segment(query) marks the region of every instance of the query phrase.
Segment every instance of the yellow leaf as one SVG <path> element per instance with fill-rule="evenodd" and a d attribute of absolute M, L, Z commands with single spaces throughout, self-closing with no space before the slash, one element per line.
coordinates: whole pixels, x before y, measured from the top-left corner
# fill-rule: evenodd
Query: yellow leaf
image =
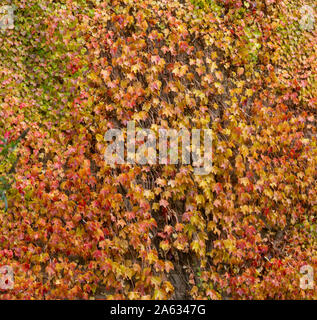
<path fill-rule="evenodd" d="M 104 138 L 101 134 L 97 134 L 96 136 L 96 140 L 99 142 L 103 141 L 104 139 Z"/>
<path fill-rule="evenodd" d="M 253 94 L 253 90 L 251 89 L 247 89 L 246 91 L 246 95 L 249 97 L 251 97 Z"/>

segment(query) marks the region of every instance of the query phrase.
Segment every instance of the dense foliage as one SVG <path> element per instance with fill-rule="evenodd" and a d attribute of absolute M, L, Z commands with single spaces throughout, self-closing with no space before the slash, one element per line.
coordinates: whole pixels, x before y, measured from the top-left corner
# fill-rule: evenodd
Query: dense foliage
<path fill-rule="evenodd" d="M 316 173 L 317 161 L 316 128 L 316 99 L 317 41 L 316 25 L 311 31 L 301 27 L 300 7 L 306 4 L 314 7 L 314 0 L 180 1 L 172 0 L 12 0 L 16 7 L 14 29 L 0 30 L 0 135 L 5 143 L 15 140 L 29 128 L 29 132 L 20 142 L 9 165 L 0 166 L 0 176 L 13 175 L 0 211 L 0 264 L 13 266 L 15 276 L 15 289 L 0 292 L 1 299 L 86 299 L 90 298 L 125 299 L 167 299 L 172 298 L 209 299 L 317 299 L 316 290 L 302 290 L 299 285 L 300 267 L 307 264 L 317 269 Z M 135 120 L 138 126 L 156 131 L 160 128 L 213 128 L 213 171 L 205 176 L 194 175 L 191 165 L 119 165 L 113 168 L 105 164 L 103 155 L 105 150 L 104 133 L 111 128 L 125 128 L 129 120 Z"/>

